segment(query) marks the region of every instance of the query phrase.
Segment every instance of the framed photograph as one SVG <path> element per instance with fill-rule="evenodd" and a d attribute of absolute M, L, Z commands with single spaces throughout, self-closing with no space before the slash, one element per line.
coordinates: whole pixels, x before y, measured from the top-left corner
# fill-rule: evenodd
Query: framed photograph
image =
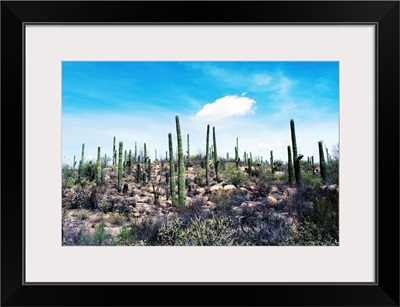
<path fill-rule="evenodd" d="M 306 306 L 399 306 L 399 1 L 212 1 L 87 1 L 1 1 L 1 108 L 2 112 L 1 249 L 1 305 L 6 306 Z"/>

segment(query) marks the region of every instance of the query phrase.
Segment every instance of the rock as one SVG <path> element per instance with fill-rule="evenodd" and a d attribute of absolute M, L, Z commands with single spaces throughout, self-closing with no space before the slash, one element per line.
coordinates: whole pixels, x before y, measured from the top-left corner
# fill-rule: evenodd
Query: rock
<path fill-rule="evenodd" d="M 223 187 L 224 191 L 229 192 L 227 193 L 231 192 L 237 188 L 233 185 L 226 185 Z"/>
<path fill-rule="evenodd" d="M 240 190 L 242 193 L 243 194 L 248 194 L 249 191 L 245 188 L 243 187 L 241 187 Z"/>
<path fill-rule="evenodd" d="M 297 191 L 297 189 L 295 188 L 286 188 L 282 196 L 284 200 L 285 198 L 285 200 L 290 198 L 296 195 Z"/>
<path fill-rule="evenodd" d="M 210 187 L 210 193 L 212 194 L 216 194 L 223 190 L 223 189 L 222 185 L 216 184 L 218 185 L 212 185 L 214 186 Z"/>
<path fill-rule="evenodd" d="M 275 176 L 280 178 L 283 177 L 284 177 L 285 173 L 286 172 L 279 171 L 275 171 L 274 174 Z"/>
<path fill-rule="evenodd" d="M 270 190 L 270 193 L 275 193 L 279 192 L 279 190 L 276 186 L 272 186 Z"/>
<path fill-rule="evenodd" d="M 275 197 L 269 196 L 267 198 L 267 204 L 274 207 L 278 205 L 278 203 L 277 199 L 273 198 Z"/>
<path fill-rule="evenodd" d="M 195 194 L 200 195 L 201 196 L 205 194 L 205 189 L 203 188 L 198 188 L 197 190 L 196 188 Z"/>

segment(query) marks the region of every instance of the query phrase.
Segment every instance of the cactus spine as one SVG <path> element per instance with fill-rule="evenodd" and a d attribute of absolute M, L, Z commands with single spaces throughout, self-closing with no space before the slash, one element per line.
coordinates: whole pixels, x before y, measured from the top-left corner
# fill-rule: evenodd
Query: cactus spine
<path fill-rule="evenodd" d="M 173 153 L 172 134 L 170 133 L 168 134 L 169 144 L 169 162 L 170 168 L 169 172 L 170 180 L 169 179 L 170 187 L 170 191 L 171 189 L 170 195 L 172 202 L 173 206 L 176 202 L 175 183 L 175 172 L 174 157 Z"/>
<path fill-rule="evenodd" d="M 303 156 L 304 155 L 298 155 L 297 148 L 296 138 L 295 129 L 295 124 L 293 119 L 290 120 L 291 133 L 293 152 L 293 160 L 295 176 L 296 184 L 299 186 L 301 186 L 301 178 L 300 161 Z"/>
<path fill-rule="evenodd" d="M 209 186 L 210 173 L 209 168 L 209 154 L 210 156 L 209 147 L 209 137 L 210 125 L 207 125 L 206 143 L 206 151 L 205 162 L 206 180 L 206 185 Z"/>
<path fill-rule="evenodd" d="M 123 143 L 121 140 L 119 143 L 119 150 L 118 167 L 118 184 L 117 189 L 118 187 L 118 192 L 122 191 L 121 190 L 122 179 L 122 175 L 123 167 L 122 168 L 123 163 L 122 158 L 123 160 Z"/>
<path fill-rule="evenodd" d="M 83 174 L 84 155 L 84 151 L 85 145 L 83 142 L 82 146 L 81 159 L 79 164 L 78 175 L 78 181 L 81 183 L 82 178 Z"/>
<path fill-rule="evenodd" d="M 185 201 L 185 173 L 184 160 L 182 142 L 180 124 L 178 115 L 176 115 L 176 129 L 177 133 L 178 151 L 178 203 L 179 207 L 184 207 Z"/>
<path fill-rule="evenodd" d="M 319 148 L 319 156 L 320 166 L 320 170 L 322 181 L 325 185 L 326 181 L 326 167 L 324 155 L 322 140 L 318 142 Z"/>
<path fill-rule="evenodd" d="M 294 174 L 294 173 L 292 157 L 291 147 L 289 146 L 287 146 L 288 156 L 288 165 L 289 179 L 289 183 L 292 188 L 294 180 L 293 176 Z"/>
<path fill-rule="evenodd" d="M 273 156 L 273 152 L 271 149 L 270 154 L 270 160 L 271 168 L 271 172 L 274 173 L 274 161 Z"/>
<path fill-rule="evenodd" d="M 97 183 L 100 183 L 101 181 L 101 173 L 102 169 L 101 162 L 101 156 L 100 151 L 101 153 L 101 149 L 102 148 L 98 147 L 98 153 L 97 162 L 96 175 L 96 179 Z"/>
<path fill-rule="evenodd" d="M 215 127 L 213 127 L 213 136 L 214 154 L 214 165 L 216 176 L 217 183 L 218 182 L 220 182 L 219 171 L 219 163 L 220 161 L 218 159 L 217 149 L 216 138 Z"/>

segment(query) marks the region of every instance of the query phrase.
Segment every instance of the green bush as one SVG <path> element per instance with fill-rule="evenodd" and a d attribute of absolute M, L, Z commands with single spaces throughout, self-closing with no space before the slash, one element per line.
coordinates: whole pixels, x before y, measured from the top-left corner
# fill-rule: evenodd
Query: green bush
<path fill-rule="evenodd" d="M 225 169 L 222 174 L 222 178 L 229 184 L 235 185 L 236 187 L 240 187 L 246 180 L 248 176 L 248 175 L 239 169 L 238 171 L 234 165 L 235 164 L 227 164 Z"/>
<path fill-rule="evenodd" d="M 306 245 L 335 245 L 339 240 L 339 194 L 338 190 L 324 189 L 319 189 L 319 195 L 312 200 L 313 207 L 304 211 L 298 225 L 298 232 L 300 243 Z"/>
<path fill-rule="evenodd" d="M 102 221 L 97 225 L 93 239 L 93 245 L 98 246 L 103 245 L 107 245 L 105 244 L 109 236 L 108 235 L 105 229 L 105 225 L 104 221 Z"/>

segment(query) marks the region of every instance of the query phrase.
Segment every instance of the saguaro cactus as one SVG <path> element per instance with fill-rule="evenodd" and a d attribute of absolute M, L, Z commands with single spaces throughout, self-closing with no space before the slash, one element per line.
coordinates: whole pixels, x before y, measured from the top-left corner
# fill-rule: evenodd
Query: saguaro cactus
<path fill-rule="evenodd" d="M 189 168 L 190 156 L 190 148 L 189 143 L 190 145 L 189 140 L 189 134 L 187 134 L 187 165 Z"/>
<path fill-rule="evenodd" d="M 101 156 L 100 151 L 101 153 L 101 149 L 102 148 L 98 147 L 97 165 L 96 172 L 96 182 L 99 183 L 101 182 L 101 176 L 102 178 L 101 173 L 102 169 L 101 162 Z"/>
<path fill-rule="evenodd" d="M 116 153 L 115 155 L 116 151 L 115 145 L 116 139 L 116 138 L 114 135 L 113 142 L 113 165 L 116 165 Z"/>
<path fill-rule="evenodd" d="M 143 161 L 144 165 L 146 165 L 148 156 L 147 155 L 147 150 L 146 143 L 144 143 L 144 160 Z"/>
<path fill-rule="evenodd" d="M 314 155 L 313 157 L 312 155 L 311 160 L 312 174 L 315 175 L 315 168 L 314 159 Z"/>
<path fill-rule="evenodd" d="M 76 159 L 76 155 L 74 155 L 73 162 L 73 170 L 75 170 L 76 162 L 77 164 Z"/>
<path fill-rule="evenodd" d="M 206 184 L 208 187 L 209 183 L 210 176 L 209 165 L 209 153 L 210 155 L 209 148 L 210 150 L 209 143 L 209 137 L 210 125 L 207 125 L 206 142 L 206 151 L 205 162 L 206 180 Z"/>
<path fill-rule="evenodd" d="M 295 176 L 296 184 L 300 186 L 301 184 L 301 179 L 300 160 L 302 159 L 303 155 L 298 155 L 297 148 L 296 138 L 295 129 L 295 124 L 293 119 L 290 120 L 291 134 L 293 150 L 293 160 Z"/>
<path fill-rule="evenodd" d="M 291 147 L 289 146 L 287 146 L 288 156 L 288 167 L 289 179 L 289 183 L 292 188 L 294 180 L 293 176 L 294 174 L 294 173 L 292 157 Z"/>
<path fill-rule="evenodd" d="M 326 181 L 326 167 L 324 155 L 323 146 L 323 142 L 321 141 L 318 142 L 319 148 L 319 156 L 320 170 L 322 181 L 325 185 Z"/>
<path fill-rule="evenodd" d="M 134 158 L 134 162 L 137 163 L 138 162 L 137 157 L 137 143 L 135 140 L 135 147 Z"/>
<path fill-rule="evenodd" d="M 129 150 L 128 161 L 127 169 L 127 173 L 130 175 L 131 174 L 132 160 L 132 152 L 133 151 Z"/>
<path fill-rule="evenodd" d="M 78 175 L 78 180 L 81 184 L 81 182 L 83 175 L 84 156 L 84 153 L 85 145 L 83 142 L 82 146 L 81 159 L 79 164 Z"/>
<path fill-rule="evenodd" d="M 170 187 L 170 191 L 171 189 L 170 195 L 173 205 L 176 203 L 176 195 L 175 191 L 176 187 L 175 176 L 175 172 L 174 157 L 173 153 L 172 134 L 170 133 L 168 134 L 169 144 L 169 164 L 170 168 L 169 172 L 170 180 L 169 179 Z"/>
<path fill-rule="evenodd" d="M 270 154 L 270 160 L 271 168 L 271 172 L 274 173 L 274 161 L 273 156 L 273 152 L 271 149 Z"/>
<path fill-rule="evenodd" d="M 220 181 L 219 172 L 219 165 L 220 161 L 218 159 L 217 149 L 216 138 L 215 127 L 213 127 L 213 137 L 214 153 L 213 157 L 214 159 L 214 166 L 216 175 L 216 179 L 218 183 Z"/>
<path fill-rule="evenodd" d="M 251 169 L 251 160 L 249 157 L 247 161 L 248 163 L 248 172 L 249 178 L 252 174 Z"/>
<path fill-rule="evenodd" d="M 142 178 L 141 173 L 141 164 L 139 163 L 137 163 L 136 174 L 136 182 L 139 184 L 140 183 Z"/>
<path fill-rule="evenodd" d="M 176 115 L 176 129 L 177 133 L 178 151 L 178 203 L 179 207 L 184 207 L 185 201 L 185 171 L 184 160 L 182 142 L 180 124 L 178 115 Z"/>
<path fill-rule="evenodd" d="M 239 157 L 238 139 L 239 138 L 236 138 L 235 156 L 235 161 L 234 159 L 236 166 L 237 171 L 239 167 L 240 158 Z"/>
<path fill-rule="evenodd" d="M 119 143 L 119 149 L 118 166 L 118 184 L 117 188 L 119 193 L 121 191 L 122 177 L 123 165 L 122 167 L 123 161 L 123 143 L 121 140 Z"/>

